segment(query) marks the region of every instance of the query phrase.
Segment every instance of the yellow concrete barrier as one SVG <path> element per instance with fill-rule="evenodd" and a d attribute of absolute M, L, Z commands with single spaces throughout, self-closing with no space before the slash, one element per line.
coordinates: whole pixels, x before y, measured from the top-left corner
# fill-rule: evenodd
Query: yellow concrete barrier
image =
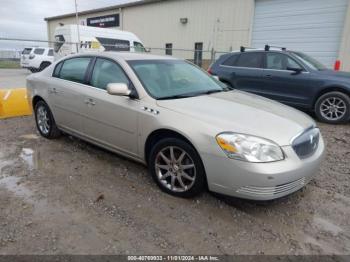
<path fill-rule="evenodd" d="M 0 89 L 0 119 L 19 116 L 23 116 L 30 115 L 32 114 L 32 110 L 28 102 L 27 95 L 27 89 L 25 88 L 18 88 L 14 89 Z"/>

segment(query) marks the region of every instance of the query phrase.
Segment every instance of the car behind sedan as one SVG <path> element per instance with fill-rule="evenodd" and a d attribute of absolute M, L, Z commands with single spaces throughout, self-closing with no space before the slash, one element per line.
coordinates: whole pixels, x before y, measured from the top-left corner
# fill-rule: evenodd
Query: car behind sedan
<path fill-rule="evenodd" d="M 193 197 L 207 188 L 215 192 L 248 199 L 265 200 L 282 197 L 298 190 L 308 183 L 319 167 L 324 151 L 324 143 L 319 130 L 312 119 L 303 113 L 284 105 L 252 94 L 230 89 L 194 65 L 186 61 L 172 58 L 142 54 L 108 52 L 85 55 L 75 55 L 64 58 L 40 73 L 34 74 L 27 78 L 27 84 L 38 130 L 43 137 L 51 139 L 59 136 L 63 131 L 114 152 L 148 165 L 149 171 L 157 185 L 165 192 L 179 197 Z"/>
<path fill-rule="evenodd" d="M 287 50 L 271 49 L 267 45 L 264 50 L 246 50 L 242 48 L 242 52 L 234 52 L 223 55 L 211 66 L 209 72 L 233 88 L 263 96 L 306 111 L 314 112 L 319 120 L 331 124 L 337 124 L 349 121 L 350 117 L 350 73 L 331 70 L 328 69 L 315 59 L 301 52 Z"/>

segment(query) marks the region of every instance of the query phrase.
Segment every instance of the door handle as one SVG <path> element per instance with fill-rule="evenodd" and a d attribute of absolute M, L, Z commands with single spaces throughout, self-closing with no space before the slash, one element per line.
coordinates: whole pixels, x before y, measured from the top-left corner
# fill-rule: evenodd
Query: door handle
<path fill-rule="evenodd" d="M 97 103 L 91 98 L 88 98 L 84 100 L 84 104 L 85 102 L 88 106 L 89 104 L 93 106 Z"/>
<path fill-rule="evenodd" d="M 270 74 L 266 74 L 265 77 L 268 78 L 272 78 L 272 75 Z"/>
<path fill-rule="evenodd" d="M 57 94 L 58 92 L 56 88 L 52 88 L 49 92 L 53 94 Z"/>

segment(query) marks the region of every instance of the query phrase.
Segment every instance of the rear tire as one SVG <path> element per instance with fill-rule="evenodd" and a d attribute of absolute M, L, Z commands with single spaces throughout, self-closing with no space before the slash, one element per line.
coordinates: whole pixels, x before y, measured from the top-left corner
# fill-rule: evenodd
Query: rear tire
<path fill-rule="evenodd" d="M 344 123 L 348 121 L 350 117 L 350 98 L 346 94 L 337 91 L 333 91 L 320 96 L 315 104 L 315 113 L 319 121 L 331 124 L 339 124 Z"/>
<path fill-rule="evenodd" d="M 161 190 L 167 193 L 178 197 L 189 198 L 196 196 L 204 191 L 206 184 L 206 180 L 204 168 L 200 156 L 193 147 L 183 140 L 176 138 L 165 138 L 156 143 L 151 150 L 148 164 L 149 170 L 154 180 Z"/>
<path fill-rule="evenodd" d="M 59 137 L 61 134 L 60 130 L 57 127 L 51 111 L 47 104 L 43 101 L 42 100 L 37 102 L 34 109 L 36 125 L 39 132 L 42 136 L 48 139 L 53 139 Z"/>

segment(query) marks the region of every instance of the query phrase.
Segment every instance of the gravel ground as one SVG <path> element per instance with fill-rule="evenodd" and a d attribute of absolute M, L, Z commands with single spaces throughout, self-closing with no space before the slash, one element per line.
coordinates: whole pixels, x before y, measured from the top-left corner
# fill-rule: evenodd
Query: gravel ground
<path fill-rule="evenodd" d="M 282 199 L 262 204 L 205 193 L 197 198 L 189 200 L 176 198 L 160 192 L 149 176 L 145 167 L 69 136 L 64 136 L 56 140 L 47 140 L 39 136 L 35 129 L 32 117 L 0 120 L 0 254 L 217 254 L 350 254 L 350 125 L 335 126 L 319 124 L 327 144 L 327 155 L 317 176 L 303 190 Z"/>

